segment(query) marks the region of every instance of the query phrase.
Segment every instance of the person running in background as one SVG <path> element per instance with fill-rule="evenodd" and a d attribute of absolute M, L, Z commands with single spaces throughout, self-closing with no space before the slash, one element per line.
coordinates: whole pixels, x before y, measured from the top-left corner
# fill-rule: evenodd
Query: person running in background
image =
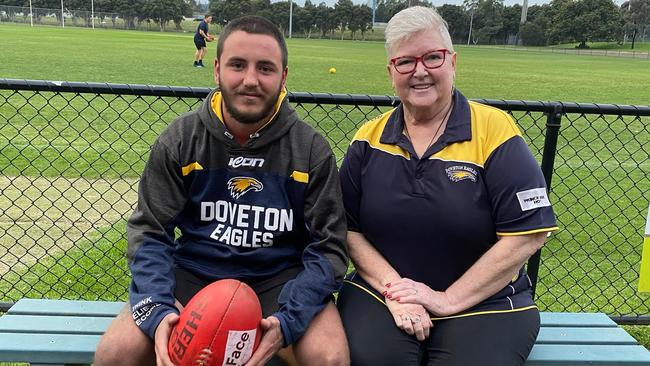
<path fill-rule="evenodd" d="M 194 42 L 196 46 L 197 50 L 195 53 L 194 67 L 204 67 L 203 63 L 203 59 L 206 53 L 206 41 L 211 41 L 215 38 L 209 34 L 208 29 L 208 25 L 212 20 L 212 15 L 206 14 L 201 22 L 197 28 L 194 38 Z"/>

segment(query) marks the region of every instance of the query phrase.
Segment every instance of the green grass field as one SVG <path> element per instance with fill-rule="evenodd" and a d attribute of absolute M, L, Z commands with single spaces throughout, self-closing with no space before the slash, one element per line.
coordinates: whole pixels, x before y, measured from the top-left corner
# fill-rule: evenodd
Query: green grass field
<path fill-rule="evenodd" d="M 41 27 L 31 28 L 25 25 L 1 24 L 0 29 L 0 40 L 2 47 L 0 54 L 0 77 L 14 78 L 192 86 L 214 86 L 211 69 L 195 69 L 191 66 L 195 49 L 192 40 L 192 34 L 120 31 L 100 29 Z M 457 87 L 471 98 L 484 98 L 564 101 L 647 105 L 650 101 L 650 89 L 642 87 L 650 84 L 649 61 L 645 60 L 606 57 L 565 55 L 478 48 L 458 46 Z M 298 91 L 388 95 L 393 94 L 386 72 L 386 56 L 381 42 L 291 39 L 288 43 L 290 52 L 288 86 L 291 91 Z M 214 54 L 216 42 L 208 45 L 209 56 Z M 326 72 L 332 66 L 337 68 L 337 73 L 333 75 Z"/>
<path fill-rule="evenodd" d="M 618 291 L 628 293 L 636 280 L 629 268 L 613 268 L 607 259 L 619 256 L 616 248 L 627 244 L 630 263 L 638 263 L 639 253 L 631 247 L 640 236 L 647 207 L 647 189 L 634 184 L 647 184 L 650 168 L 646 149 L 649 145 L 647 118 L 617 120 L 593 117 L 564 128 L 556 164 L 553 195 L 559 199 L 555 210 L 577 217 L 574 221 L 566 223 L 558 238 L 576 248 L 562 248 L 550 241 L 546 251 L 553 254 L 542 269 L 542 287 L 557 281 L 565 281 L 576 290 L 572 294 L 550 293 L 541 299 L 553 310 L 572 301 L 592 309 L 610 312 L 618 308 L 632 313 L 635 306 L 643 308 L 643 298 L 627 303 L 616 296 Z M 93 188 L 119 178 L 137 179 L 148 151 L 149 143 L 178 111 L 161 103 L 147 110 L 147 100 L 135 101 L 132 109 L 126 108 L 131 99 L 92 104 L 100 110 L 110 104 L 114 110 L 98 112 L 84 108 L 86 101 L 79 97 L 60 114 L 65 118 L 50 120 L 68 102 L 58 99 L 48 101 L 39 97 L 24 106 L 20 96 L 8 100 L 21 108 L 22 117 L 12 117 L 12 125 L 2 121 L 16 111 L 0 110 L 0 178 L 21 175 L 33 179 L 53 180 L 52 187 L 62 187 L 58 198 L 44 204 L 57 206 L 61 211 L 72 210 L 66 183 L 55 181 L 57 177 L 88 182 Z M 40 27 L 0 24 L 0 78 L 33 79 L 214 87 L 211 68 L 196 69 L 191 66 L 194 49 L 191 34 L 119 31 L 99 29 Z M 528 52 L 459 46 L 458 51 L 457 86 L 470 98 L 537 100 L 648 105 L 650 101 L 650 60 Z M 96 213 L 107 223 L 91 228 L 79 235 L 66 233 L 44 235 L 52 241 L 62 238 L 74 239 L 74 246 L 64 252 L 41 247 L 31 260 L 0 277 L 0 294 L 11 300 L 25 296 L 94 298 L 88 293 L 107 293 L 116 298 L 123 297 L 129 278 L 120 275 L 124 269 L 125 225 L 123 219 L 112 219 L 128 213 L 115 206 L 115 214 Z M 290 91 L 393 95 L 386 73 L 386 59 L 382 42 L 290 39 L 289 44 L 289 86 Z M 348 115 L 337 109 L 311 111 L 315 120 L 331 116 L 320 126 L 334 141 L 340 157 L 355 123 L 360 123 L 364 117 L 358 110 Z M 589 291 L 604 292 L 611 302 L 591 304 L 580 293 Z M 650 348 L 650 327 L 627 328 Z M 603 272 L 612 283 L 599 283 L 597 288 L 588 288 L 588 276 Z M 517 118 L 523 129 L 533 128 L 536 122 L 529 116 L 518 114 Z M 0 188 L 3 199 L 18 197 L 22 194 Z M 0 214 L 14 215 L 4 201 L 0 203 Z M 536 148 L 541 147 L 543 136 L 538 134 L 530 140 Z M 10 238 L 21 233 L 1 225 Z M 83 203 L 73 207 L 80 211 L 89 210 Z M 336 75 L 326 72 L 332 65 L 338 69 Z M 638 141 L 630 131 L 644 132 Z M 216 42 L 207 47 L 213 55 Z M 61 213 L 43 212 L 49 218 Z M 78 139 L 80 131 L 87 131 L 83 139 Z M 344 131 L 331 131 L 338 124 Z M 115 120 L 121 110 L 124 120 Z M 123 121 L 136 120 L 136 124 L 128 125 Z M 602 152 L 593 157 L 592 148 Z"/>

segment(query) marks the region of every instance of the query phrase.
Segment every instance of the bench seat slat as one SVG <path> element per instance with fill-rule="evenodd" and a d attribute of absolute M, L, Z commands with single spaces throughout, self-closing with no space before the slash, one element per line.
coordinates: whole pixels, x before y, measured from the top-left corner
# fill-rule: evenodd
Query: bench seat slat
<path fill-rule="evenodd" d="M 58 364 L 90 364 L 94 357 L 95 349 L 100 339 L 100 335 L 64 335 L 42 334 L 0 333 L 0 352 L 5 360 L 11 360 L 14 362 L 24 362 Z"/>
<path fill-rule="evenodd" d="M 603 313 L 563 313 L 541 312 L 540 317 L 542 327 L 617 327 L 617 324 L 613 320 Z"/>
<path fill-rule="evenodd" d="M 592 365 L 607 366 L 624 366 L 641 365 L 646 366 L 650 365 L 650 352 L 642 346 L 638 345 L 553 345 L 535 344 L 528 359 L 524 366 L 549 366 L 553 365 L 572 366 Z"/>
<path fill-rule="evenodd" d="M 55 316 L 31 315 L 20 315 L 6 314 L 0 318 L 0 332 L 11 333 L 39 333 L 50 334 L 54 333 L 63 334 L 91 334 L 100 335 L 104 333 L 113 318 L 109 317 L 77 317 Z"/>
<path fill-rule="evenodd" d="M 639 343 L 622 328 L 601 328 L 596 331 L 592 328 L 581 328 L 573 327 L 569 328 L 549 327 L 542 327 L 536 340 L 536 344 L 609 344 L 614 345 L 621 344 L 636 345 Z"/>
<path fill-rule="evenodd" d="M 7 314 L 24 315 L 50 315 L 73 316 L 92 316 L 99 317 L 103 316 L 110 317 L 115 317 L 121 310 L 124 306 L 123 302 L 86 301 L 60 300 L 33 299 L 22 299 L 10 308 Z"/>

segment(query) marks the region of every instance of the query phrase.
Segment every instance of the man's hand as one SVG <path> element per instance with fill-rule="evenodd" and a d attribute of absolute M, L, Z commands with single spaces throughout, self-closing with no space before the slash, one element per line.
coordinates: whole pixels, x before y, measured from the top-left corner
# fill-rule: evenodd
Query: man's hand
<path fill-rule="evenodd" d="M 280 321 L 274 316 L 270 316 L 260 321 L 263 334 L 259 346 L 246 365 L 249 366 L 263 366 L 282 348 L 283 342 L 283 336 L 280 325 Z"/>
<path fill-rule="evenodd" d="M 418 304 L 403 304 L 386 298 L 386 304 L 394 319 L 396 326 L 410 335 L 415 335 L 418 340 L 422 341 L 429 337 L 430 329 L 433 325 L 429 315 L 424 307 Z"/>
<path fill-rule="evenodd" d="M 174 366 L 169 357 L 168 352 L 168 346 L 169 340 L 173 327 L 180 317 L 174 313 L 170 313 L 164 317 L 158 326 L 155 332 L 154 347 L 155 345 L 156 362 L 157 366 Z"/>

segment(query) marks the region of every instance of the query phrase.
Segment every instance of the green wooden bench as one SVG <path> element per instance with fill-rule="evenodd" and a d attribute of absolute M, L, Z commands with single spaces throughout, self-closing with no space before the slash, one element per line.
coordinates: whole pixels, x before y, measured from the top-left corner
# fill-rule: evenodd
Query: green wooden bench
<path fill-rule="evenodd" d="M 21 299 L 6 314 L 0 317 L 0 361 L 19 362 L 27 362 L 33 365 L 76 365 L 92 363 L 96 346 L 101 335 L 124 304 L 119 302 L 75 301 L 59 300 Z M 628 365 L 641 365 L 650 366 L 650 352 L 642 346 L 607 316 L 600 313 L 542 313 L 541 319 L 542 325 L 539 336 L 528 360 L 525 366 Z"/>

